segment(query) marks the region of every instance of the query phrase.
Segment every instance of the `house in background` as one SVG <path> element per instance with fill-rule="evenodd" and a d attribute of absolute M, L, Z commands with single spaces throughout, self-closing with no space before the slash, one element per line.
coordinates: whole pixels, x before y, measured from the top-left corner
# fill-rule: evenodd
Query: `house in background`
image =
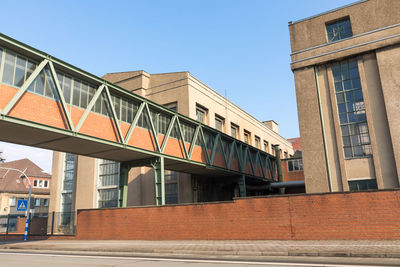
<path fill-rule="evenodd" d="M 39 167 L 27 158 L 8 162 L 1 162 L 0 167 L 16 169 L 23 171 L 26 174 L 32 185 L 32 193 L 31 197 L 33 202 L 32 205 L 34 208 L 34 214 L 45 216 L 48 214 L 50 189 L 51 185 L 51 175 L 45 172 Z M 25 211 L 17 211 L 17 204 L 19 199 L 28 199 L 29 188 L 29 184 L 25 177 L 16 171 L 0 169 L 0 215 L 6 215 L 10 214 L 15 215 L 24 215 Z"/>

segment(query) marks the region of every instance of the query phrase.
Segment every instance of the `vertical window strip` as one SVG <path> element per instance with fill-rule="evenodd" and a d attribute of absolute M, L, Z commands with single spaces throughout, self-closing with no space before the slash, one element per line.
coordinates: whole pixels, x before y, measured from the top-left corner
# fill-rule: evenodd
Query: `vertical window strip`
<path fill-rule="evenodd" d="M 336 63 L 332 67 L 332 72 L 334 79 L 336 95 L 339 117 L 339 121 L 341 129 L 344 152 L 346 159 L 369 156 L 372 153 L 364 103 L 358 68 L 356 59 L 352 59 Z"/>
<path fill-rule="evenodd" d="M 118 205 L 118 193 L 119 177 L 119 173 L 120 163 L 108 160 L 99 160 L 99 172 L 98 189 L 97 187 L 98 193 L 98 208 L 115 207 Z"/>

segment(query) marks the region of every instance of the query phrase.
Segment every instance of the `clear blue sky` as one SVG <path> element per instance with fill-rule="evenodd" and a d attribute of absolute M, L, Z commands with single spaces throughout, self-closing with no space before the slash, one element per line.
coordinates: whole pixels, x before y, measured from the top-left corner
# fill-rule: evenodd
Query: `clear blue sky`
<path fill-rule="evenodd" d="M 2 0 L 1 32 L 5 34 L 96 75 L 101 76 L 109 72 L 144 70 L 150 73 L 159 73 L 181 71 L 188 71 L 218 92 L 224 95 L 226 89 L 228 99 L 241 107 L 259 120 L 273 119 L 279 123 L 280 133 L 284 138 L 299 137 L 296 100 L 293 75 L 290 69 L 290 42 L 287 22 L 297 20 L 354 2 L 350 0 L 323 1 L 319 0 L 289 0 L 283 1 L 261 0 L 194 0 L 122 1 L 88 0 L 84 1 Z M 48 162 L 45 166 L 37 163 L 50 172 Z"/>

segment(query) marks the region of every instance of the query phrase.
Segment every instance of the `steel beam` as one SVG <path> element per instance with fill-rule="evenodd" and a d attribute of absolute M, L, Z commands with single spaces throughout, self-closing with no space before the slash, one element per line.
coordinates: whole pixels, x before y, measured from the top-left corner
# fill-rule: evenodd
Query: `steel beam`
<path fill-rule="evenodd" d="M 67 121 L 68 126 L 71 131 L 75 131 L 75 129 L 70 116 L 69 112 L 67 108 L 66 101 L 65 101 L 63 93 L 60 86 L 59 81 L 57 76 L 56 71 L 52 62 L 50 61 L 49 60 L 49 65 L 51 74 L 60 100 L 62 109 L 65 117 Z"/>
<path fill-rule="evenodd" d="M 102 85 L 99 86 L 96 92 L 91 100 L 88 105 L 86 109 L 80 119 L 75 129 L 76 132 L 79 132 L 80 129 L 87 117 L 89 113 L 92 109 L 95 104 L 95 103 L 105 87 L 103 83 Z"/>
<path fill-rule="evenodd" d="M 153 170 L 154 168 L 155 182 L 156 202 L 156 206 L 165 205 L 165 187 L 164 166 L 164 157 L 158 157 L 152 164 Z"/>
<path fill-rule="evenodd" d="M 119 184 L 118 199 L 119 199 L 118 203 L 118 207 L 127 207 L 128 181 L 129 172 L 130 168 L 129 166 L 124 164 L 125 163 L 121 163 L 120 166 L 120 173 Z"/>
<path fill-rule="evenodd" d="M 245 197 L 247 196 L 246 189 L 245 175 L 241 175 L 238 180 L 239 189 L 240 197 Z"/>

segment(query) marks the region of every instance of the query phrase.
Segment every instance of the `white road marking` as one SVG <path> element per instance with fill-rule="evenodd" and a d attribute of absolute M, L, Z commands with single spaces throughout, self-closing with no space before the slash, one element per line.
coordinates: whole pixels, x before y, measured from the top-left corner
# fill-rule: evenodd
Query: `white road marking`
<path fill-rule="evenodd" d="M 245 261 L 238 261 L 218 260 L 184 259 L 161 258 L 143 257 L 132 257 L 110 256 L 103 256 L 81 255 L 68 255 L 58 254 L 30 253 L 6 253 L 0 252 L 0 255 L 18 255 L 33 256 L 56 257 L 83 258 L 105 259 L 136 260 L 159 261 L 172 262 L 180 262 L 203 263 L 213 263 L 236 264 L 259 265 L 271 265 L 294 266 L 305 266 L 328 267 L 341 267 L 345 266 L 348 267 L 352 267 L 369 266 L 367 265 L 361 265 L 339 264 L 329 264 L 307 263 L 303 263 L 281 262 L 261 262 L 253 261 L 255 262 Z M 375 264 L 370 266 L 376 266 Z"/>

